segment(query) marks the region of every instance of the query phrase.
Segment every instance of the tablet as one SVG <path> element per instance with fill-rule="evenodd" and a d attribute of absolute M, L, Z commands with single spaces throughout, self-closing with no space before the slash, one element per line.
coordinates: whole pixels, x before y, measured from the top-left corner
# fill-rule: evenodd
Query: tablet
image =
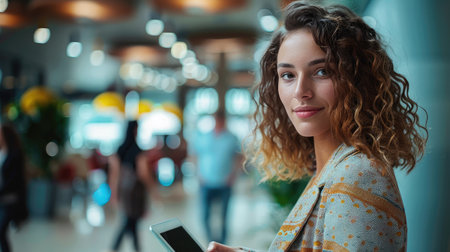
<path fill-rule="evenodd" d="M 178 218 L 174 218 L 163 222 L 156 224 L 150 226 L 149 230 L 153 232 L 160 241 L 169 251 L 176 252 L 201 252 L 205 251 L 198 241 L 194 239 L 190 232 L 186 229 Z"/>

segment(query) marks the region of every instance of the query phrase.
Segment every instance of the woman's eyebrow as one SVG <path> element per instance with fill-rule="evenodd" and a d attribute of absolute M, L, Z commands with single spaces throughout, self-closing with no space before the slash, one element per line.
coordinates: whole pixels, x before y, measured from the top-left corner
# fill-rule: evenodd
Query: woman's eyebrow
<path fill-rule="evenodd" d="M 325 58 L 321 58 L 319 59 L 313 60 L 308 63 L 308 66 L 312 66 L 318 64 L 323 63 L 325 62 Z"/>
<path fill-rule="evenodd" d="M 308 66 L 312 66 L 318 64 L 323 63 L 325 62 L 325 58 L 319 58 L 321 59 L 316 59 L 309 62 L 308 65 Z M 294 65 L 293 64 L 285 63 L 280 63 L 276 66 L 279 68 L 294 68 Z"/>
<path fill-rule="evenodd" d="M 293 64 L 285 63 L 280 63 L 276 66 L 278 66 L 278 68 L 294 68 L 294 65 Z"/>

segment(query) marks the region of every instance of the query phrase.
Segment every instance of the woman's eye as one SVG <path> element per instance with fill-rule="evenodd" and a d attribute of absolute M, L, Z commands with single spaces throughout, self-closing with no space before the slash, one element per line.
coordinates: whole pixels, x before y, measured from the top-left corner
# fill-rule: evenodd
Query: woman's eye
<path fill-rule="evenodd" d="M 315 74 L 315 75 L 321 77 L 328 77 L 328 75 L 327 71 L 323 68 L 320 68 L 322 69 L 318 69 Z"/>
<path fill-rule="evenodd" d="M 281 79 L 285 80 L 289 80 L 295 77 L 294 76 L 292 73 L 286 72 L 287 73 L 282 73 L 280 76 Z"/>

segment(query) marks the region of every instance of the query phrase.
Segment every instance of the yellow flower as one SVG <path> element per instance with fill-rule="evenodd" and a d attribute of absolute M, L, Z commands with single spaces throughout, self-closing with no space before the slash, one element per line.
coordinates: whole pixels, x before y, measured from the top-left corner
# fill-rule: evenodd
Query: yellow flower
<path fill-rule="evenodd" d="M 153 107 L 153 105 L 151 101 L 142 99 L 144 100 L 142 100 L 139 101 L 138 114 L 141 115 L 145 113 L 148 113 L 152 111 Z"/>
<path fill-rule="evenodd" d="M 120 112 L 124 114 L 125 108 L 123 97 L 119 94 L 114 92 L 105 92 L 98 95 L 98 96 L 94 98 L 93 103 L 94 107 L 100 111 L 110 109 L 115 109 Z"/>
<path fill-rule="evenodd" d="M 38 87 L 33 87 L 28 89 L 22 96 L 20 102 L 21 109 L 26 113 L 26 114 L 31 115 L 35 114 L 37 110 L 37 107 L 47 105 L 55 99 L 55 96 L 49 90 L 44 87 L 40 86 L 36 86 Z"/>

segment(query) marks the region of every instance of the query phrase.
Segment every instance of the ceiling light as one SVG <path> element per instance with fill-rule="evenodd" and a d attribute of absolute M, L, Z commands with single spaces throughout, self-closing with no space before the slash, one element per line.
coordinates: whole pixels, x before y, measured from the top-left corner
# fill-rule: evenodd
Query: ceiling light
<path fill-rule="evenodd" d="M 268 15 L 270 16 L 263 16 L 260 20 L 260 24 L 263 30 L 267 32 L 271 32 L 275 31 L 278 26 L 278 20 L 272 15 Z"/>
<path fill-rule="evenodd" d="M 198 62 L 196 58 L 194 57 L 185 57 L 181 60 L 181 64 L 184 65 L 182 66 L 191 64 L 196 63 Z"/>
<path fill-rule="evenodd" d="M 93 66 L 98 66 L 102 65 L 104 61 L 105 55 L 103 51 L 104 50 L 93 50 L 90 56 L 90 61 Z"/>
<path fill-rule="evenodd" d="M 187 50 L 187 52 L 183 59 L 190 58 L 196 58 L 196 56 L 195 52 L 191 50 Z"/>
<path fill-rule="evenodd" d="M 203 82 L 207 80 L 210 73 L 207 67 L 203 65 L 198 65 L 196 69 L 195 70 L 194 76 L 197 81 Z"/>
<path fill-rule="evenodd" d="M 8 7 L 8 0 L 0 0 L 0 12 L 5 12 Z"/>
<path fill-rule="evenodd" d="M 171 32 L 164 32 L 160 35 L 159 39 L 159 43 L 161 47 L 165 48 L 169 48 L 176 42 L 177 38 L 176 34 Z"/>
<path fill-rule="evenodd" d="M 273 15 L 271 11 L 267 9 L 262 9 L 258 12 L 257 16 L 258 15 L 259 22 L 262 29 L 267 32 L 271 32 L 275 31 L 279 24 L 277 18 L 274 16 Z"/>
<path fill-rule="evenodd" d="M 192 79 L 195 78 L 197 71 L 197 69 L 199 65 L 196 63 L 191 63 L 183 65 L 182 69 L 183 73 L 183 76 L 188 79 Z"/>
<path fill-rule="evenodd" d="M 151 0 L 153 5 L 158 9 L 167 10 L 167 11 L 176 12 L 196 14 L 217 13 L 229 11 L 242 8 L 246 6 L 249 1 L 245 0 L 182 0 Z"/>
<path fill-rule="evenodd" d="M 49 29 L 44 27 L 41 27 L 37 29 L 36 30 L 34 33 L 34 42 L 38 44 L 43 44 L 47 43 L 50 38 L 51 33 Z"/>
<path fill-rule="evenodd" d="M 34 13 L 39 14 L 43 14 L 49 17 L 55 17 L 63 19 L 76 20 L 83 19 L 87 19 L 95 21 L 108 21 L 122 18 L 130 16 L 134 11 L 132 1 L 118 0 L 104 0 L 100 1 L 84 0 L 30 0 L 29 9 Z"/>
<path fill-rule="evenodd" d="M 159 88 L 164 91 L 168 93 L 174 92 L 176 89 L 177 85 L 177 81 L 174 77 L 165 75 L 165 76 L 162 77 L 160 82 L 160 86 Z"/>
<path fill-rule="evenodd" d="M 161 89 L 161 82 L 164 77 L 164 74 L 156 73 L 156 75 L 155 75 L 153 80 L 152 85 L 153 86 L 158 89 Z"/>
<path fill-rule="evenodd" d="M 0 28 L 6 27 L 7 28 L 15 28 L 23 26 L 30 22 L 31 19 L 27 12 L 27 7 L 23 1 L 14 1 L 0 0 Z"/>
<path fill-rule="evenodd" d="M 170 84 L 170 77 L 165 75 L 164 75 L 161 81 L 160 82 L 160 87 L 162 90 L 166 90 L 166 89 Z"/>
<path fill-rule="evenodd" d="M 147 34 L 154 36 L 158 36 L 159 35 L 163 32 L 164 28 L 164 24 L 161 20 L 157 19 L 151 19 L 153 20 L 149 20 L 146 24 L 146 30 Z"/>
<path fill-rule="evenodd" d="M 169 85 L 167 86 L 165 90 L 167 93 L 171 93 L 175 91 L 178 84 L 177 80 L 175 78 L 171 77 L 169 79 Z"/>
<path fill-rule="evenodd" d="M 67 56 L 74 58 L 79 57 L 82 51 L 82 45 L 79 39 L 79 35 L 77 33 L 73 33 L 70 37 L 70 41 L 68 45 L 66 50 Z"/>
<path fill-rule="evenodd" d="M 141 79 L 144 73 L 144 68 L 142 64 L 138 63 L 132 63 L 130 64 L 129 73 L 129 77 L 132 79 L 137 80 Z"/>
<path fill-rule="evenodd" d="M 144 63 L 148 65 L 154 66 L 165 65 L 167 61 L 170 57 L 167 57 L 167 50 L 162 48 L 157 45 L 141 45 L 131 44 L 129 45 L 125 45 L 114 47 L 109 50 L 109 54 L 119 59 L 123 62 L 139 62 Z"/>
<path fill-rule="evenodd" d="M 119 76 L 124 80 L 129 78 L 130 67 L 131 63 L 125 63 L 121 65 L 119 72 Z"/>
<path fill-rule="evenodd" d="M 68 45 L 66 50 L 67 56 L 74 58 L 79 57 L 82 51 L 82 44 L 79 42 L 70 42 Z"/>
<path fill-rule="evenodd" d="M 186 56 L 187 52 L 187 46 L 185 42 L 177 42 L 173 44 L 171 50 L 171 55 L 175 58 L 180 59 Z"/>
<path fill-rule="evenodd" d="M 156 75 L 154 71 L 149 68 L 146 68 L 142 77 L 139 84 L 144 87 L 153 85 L 152 84 L 152 82 L 155 76 Z"/>
<path fill-rule="evenodd" d="M 104 47 L 102 39 L 98 37 L 99 38 L 96 38 L 93 44 L 92 51 L 90 57 L 90 61 L 93 66 L 98 66 L 102 65 L 105 59 L 105 54 L 103 49 Z"/>

